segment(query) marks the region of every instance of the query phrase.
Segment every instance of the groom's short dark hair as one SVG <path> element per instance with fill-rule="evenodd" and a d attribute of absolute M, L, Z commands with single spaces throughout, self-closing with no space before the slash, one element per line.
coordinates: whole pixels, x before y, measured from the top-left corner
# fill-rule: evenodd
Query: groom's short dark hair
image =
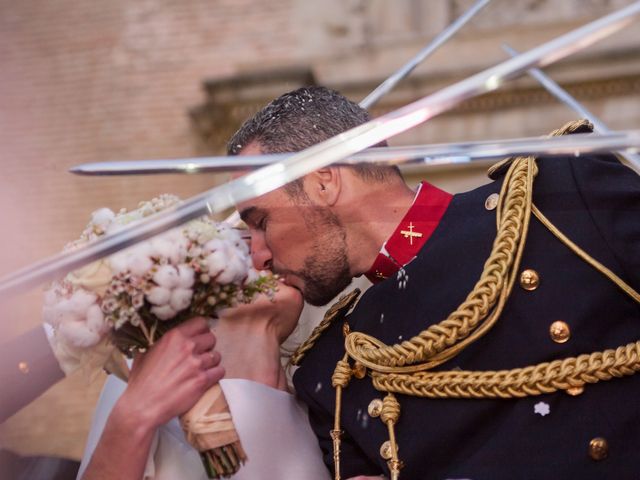
<path fill-rule="evenodd" d="M 255 142 L 259 144 L 263 153 L 283 153 L 300 151 L 369 121 L 370 117 L 368 112 L 336 91 L 323 86 L 303 87 L 285 94 L 275 99 L 242 125 L 227 143 L 227 154 L 236 155 L 248 145 Z M 379 166 L 370 164 L 359 164 L 351 167 L 364 180 L 376 182 L 386 181 L 391 175 L 395 176 L 400 174 L 396 167 Z M 387 146 L 386 140 L 375 146 Z"/>

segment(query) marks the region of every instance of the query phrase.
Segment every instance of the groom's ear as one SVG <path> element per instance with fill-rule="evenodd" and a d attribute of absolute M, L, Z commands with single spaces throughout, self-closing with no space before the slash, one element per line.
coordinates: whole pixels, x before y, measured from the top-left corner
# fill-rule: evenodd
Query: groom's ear
<path fill-rule="evenodd" d="M 338 167 L 327 167 L 313 172 L 305 177 L 305 191 L 313 202 L 317 204 L 330 207 L 336 205 L 342 189 L 342 184 L 341 169 Z"/>

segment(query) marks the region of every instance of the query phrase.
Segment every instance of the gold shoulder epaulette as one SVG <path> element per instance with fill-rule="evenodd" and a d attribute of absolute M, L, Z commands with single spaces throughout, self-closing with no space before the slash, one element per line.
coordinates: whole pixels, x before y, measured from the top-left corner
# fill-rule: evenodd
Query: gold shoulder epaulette
<path fill-rule="evenodd" d="M 322 321 L 316 326 L 308 338 L 298 347 L 289 360 L 289 365 L 298 366 L 306 353 L 311 349 L 317 340 L 326 329 L 337 320 L 343 319 L 356 303 L 360 295 L 361 290 L 357 288 L 352 291 L 340 297 L 338 301 L 329 308 L 325 314 Z"/>
<path fill-rule="evenodd" d="M 560 128 L 553 131 L 548 136 L 552 137 L 578 133 L 592 133 L 594 128 L 592 123 L 585 119 L 581 119 L 573 121 L 567 123 Z M 498 162 L 490 167 L 487 172 L 488 177 L 493 180 L 497 179 L 500 175 L 504 174 L 516 157 L 509 157 Z"/>

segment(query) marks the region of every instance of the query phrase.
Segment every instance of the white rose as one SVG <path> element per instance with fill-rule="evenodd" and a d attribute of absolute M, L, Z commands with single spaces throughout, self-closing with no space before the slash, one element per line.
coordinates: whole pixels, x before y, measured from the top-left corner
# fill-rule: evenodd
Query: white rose
<path fill-rule="evenodd" d="M 170 300 L 171 296 L 171 290 L 163 287 L 153 287 L 146 296 L 147 300 L 151 303 L 158 306 L 168 304 Z"/>
<path fill-rule="evenodd" d="M 171 296 L 170 304 L 171 308 L 177 311 L 181 311 L 189 307 L 191 300 L 193 292 L 189 289 L 184 289 L 178 288 L 172 291 Z"/>
<path fill-rule="evenodd" d="M 101 259 L 66 275 L 68 281 L 72 284 L 103 296 L 113 276 L 113 273 L 108 260 Z"/>
<path fill-rule="evenodd" d="M 168 305 L 164 305 L 160 306 L 155 306 L 151 308 L 151 313 L 153 313 L 158 319 L 163 320 L 168 320 L 176 316 L 177 312 L 172 308 Z"/>

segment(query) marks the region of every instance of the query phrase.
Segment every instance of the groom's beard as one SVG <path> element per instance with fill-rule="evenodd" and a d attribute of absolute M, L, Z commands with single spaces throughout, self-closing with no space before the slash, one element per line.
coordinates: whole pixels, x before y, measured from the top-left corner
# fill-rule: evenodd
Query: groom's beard
<path fill-rule="evenodd" d="M 296 277 L 303 281 L 302 293 L 305 300 L 312 305 L 317 306 L 326 305 L 349 285 L 352 279 L 347 254 L 346 230 L 340 223 L 336 215 L 327 208 L 315 208 L 312 215 L 305 219 L 305 223 L 311 234 L 315 236 L 310 255 L 305 258 L 302 269 L 296 270 L 275 269 L 277 273 L 284 275 L 288 274 Z"/>

